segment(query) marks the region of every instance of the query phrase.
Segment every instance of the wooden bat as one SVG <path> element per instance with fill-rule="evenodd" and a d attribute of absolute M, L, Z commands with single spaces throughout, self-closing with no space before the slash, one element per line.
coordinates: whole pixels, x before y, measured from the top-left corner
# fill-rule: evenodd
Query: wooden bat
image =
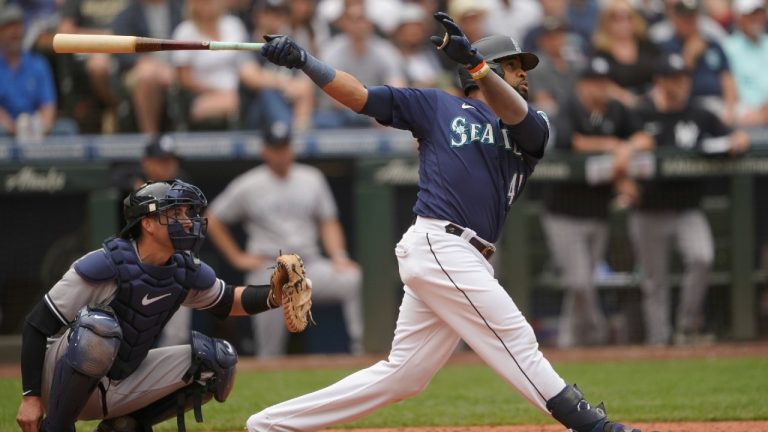
<path fill-rule="evenodd" d="M 264 43 L 206 41 L 185 41 L 139 37 L 135 36 L 105 35 L 75 34 L 67 34 L 59 33 L 54 36 L 53 43 L 53 48 L 56 53 L 109 53 L 114 54 L 177 50 L 241 50 L 260 51 Z"/>

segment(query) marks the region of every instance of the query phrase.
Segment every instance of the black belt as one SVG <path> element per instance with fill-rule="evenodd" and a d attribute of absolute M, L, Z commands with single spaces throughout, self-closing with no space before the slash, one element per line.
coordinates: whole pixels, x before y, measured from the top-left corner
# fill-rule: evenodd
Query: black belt
<path fill-rule="evenodd" d="M 495 247 L 491 245 L 486 244 L 477 237 L 471 237 L 468 241 L 471 245 L 477 249 L 484 258 L 489 259 L 495 252 Z M 445 226 L 446 233 L 452 234 L 457 236 L 461 236 L 464 232 L 464 228 L 452 223 L 450 223 Z"/>

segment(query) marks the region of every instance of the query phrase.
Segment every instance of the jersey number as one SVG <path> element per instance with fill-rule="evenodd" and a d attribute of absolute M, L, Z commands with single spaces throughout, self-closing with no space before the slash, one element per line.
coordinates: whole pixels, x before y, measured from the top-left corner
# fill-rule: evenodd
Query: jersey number
<path fill-rule="evenodd" d="M 509 187 L 507 198 L 507 208 L 509 208 L 514 201 L 518 196 L 523 184 L 524 180 L 524 176 L 518 173 L 514 173 L 512 177 Z"/>

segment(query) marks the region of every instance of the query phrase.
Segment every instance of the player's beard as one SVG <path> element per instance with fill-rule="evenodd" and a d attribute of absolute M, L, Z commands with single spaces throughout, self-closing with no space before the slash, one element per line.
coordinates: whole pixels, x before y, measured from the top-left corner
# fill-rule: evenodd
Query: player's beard
<path fill-rule="evenodd" d="M 528 92 L 527 88 L 525 89 L 522 88 L 521 84 L 515 84 L 517 85 L 513 85 L 513 87 L 524 99 L 524 100 L 528 101 Z"/>

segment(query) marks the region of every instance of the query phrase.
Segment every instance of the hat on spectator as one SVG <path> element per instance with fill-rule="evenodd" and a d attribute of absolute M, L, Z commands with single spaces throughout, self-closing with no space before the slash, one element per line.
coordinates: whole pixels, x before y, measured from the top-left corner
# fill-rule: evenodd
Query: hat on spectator
<path fill-rule="evenodd" d="M 23 11 L 18 5 L 14 4 L 9 4 L 5 3 L 0 8 L 0 27 L 13 23 L 22 22 L 23 20 Z"/>
<path fill-rule="evenodd" d="M 673 6 L 673 10 L 676 14 L 685 15 L 693 14 L 698 13 L 699 9 L 699 0 L 677 0 Z"/>
<path fill-rule="evenodd" d="M 568 31 L 569 27 L 566 21 L 558 17 L 552 16 L 544 17 L 540 25 L 540 33 L 543 34 L 558 32 Z"/>
<path fill-rule="evenodd" d="M 764 0 L 735 0 L 733 4 L 733 9 L 736 14 L 741 15 L 748 15 L 758 10 L 765 9 L 766 5 Z"/>
<path fill-rule="evenodd" d="M 174 138 L 169 135 L 160 135 L 152 138 L 145 147 L 144 156 L 152 158 L 160 158 L 171 157 L 178 158 L 178 155 L 176 151 L 176 144 Z"/>
<path fill-rule="evenodd" d="M 288 11 L 289 7 L 285 0 L 264 0 L 258 3 L 256 10 L 261 11 Z"/>
<path fill-rule="evenodd" d="M 690 72 L 682 56 L 677 53 L 669 53 L 661 56 L 655 63 L 654 74 L 658 76 L 669 76 L 685 74 L 689 74 Z"/>
<path fill-rule="evenodd" d="M 468 16 L 477 15 L 486 15 L 489 11 L 489 6 L 485 0 L 450 0 L 448 3 L 448 13 L 452 18 L 457 19 Z"/>
<path fill-rule="evenodd" d="M 418 4 L 414 3 L 403 3 L 399 8 L 398 19 L 397 24 L 400 25 L 411 23 L 424 23 L 426 19 L 426 13 L 422 6 Z"/>
<path fill-rule="evenodd" d="M 609 78 L 611 70 L 610 64 L 606 58 L 598 56 L 589 58 L 585 66 L 581 71 L 579 75 L 579 79 L 586 79 Z"/>
<path fill-rule="evenodd" d="M 263 136 L 265 145 L 272 148 L 279 148 L 287 146 L 291 143 L 291 129 L 289 124 L 284 121 L 275 121 L 268 127 Z"/>

